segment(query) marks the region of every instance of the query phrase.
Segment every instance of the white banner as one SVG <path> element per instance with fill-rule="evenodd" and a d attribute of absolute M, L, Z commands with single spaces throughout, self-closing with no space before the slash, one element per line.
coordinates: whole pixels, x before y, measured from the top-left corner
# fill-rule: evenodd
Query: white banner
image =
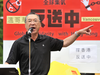
<path fill-rule="evenodd" d="M 74 46 L 70 46 L 70 62 L 84 63 L 96 63 L 97 61 L 97 46 L 95 45 L 72 45 Z"/>

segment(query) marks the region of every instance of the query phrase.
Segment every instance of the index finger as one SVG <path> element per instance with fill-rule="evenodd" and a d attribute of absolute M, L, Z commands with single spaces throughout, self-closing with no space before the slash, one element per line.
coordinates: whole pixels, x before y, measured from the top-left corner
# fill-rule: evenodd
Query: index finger
<path fill-rule="evenodd" d="M 88 29 L 94 26 L 95 25 L 91 25 L 85 28 L 87 28 Z"/>

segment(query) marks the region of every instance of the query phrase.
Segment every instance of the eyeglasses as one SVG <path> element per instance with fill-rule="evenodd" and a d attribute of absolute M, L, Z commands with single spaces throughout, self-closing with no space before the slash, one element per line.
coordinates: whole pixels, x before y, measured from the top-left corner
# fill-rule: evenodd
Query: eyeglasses
<path fill-rule="evenodd" d="M 28 23 L 29 22 L 37 23 L 41 21 L 37 19 L 31 20 L 33 19 L 28 19 Z"/>

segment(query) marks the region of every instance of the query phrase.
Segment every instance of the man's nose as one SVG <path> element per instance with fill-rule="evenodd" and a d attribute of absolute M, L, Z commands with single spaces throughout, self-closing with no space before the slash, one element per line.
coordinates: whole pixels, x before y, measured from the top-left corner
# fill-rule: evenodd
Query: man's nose
<path fill-rule="evenodd" d="M 33 22 L 32 20 L 31 24 L 35 24 L 34 20 Z"/>

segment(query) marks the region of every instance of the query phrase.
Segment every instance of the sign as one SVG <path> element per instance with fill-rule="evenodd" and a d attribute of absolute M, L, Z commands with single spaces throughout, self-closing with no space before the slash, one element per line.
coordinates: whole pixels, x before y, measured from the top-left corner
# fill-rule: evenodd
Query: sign
<path fill-rule="evenodd" d="M 73 45 L 75 46 L 70 46 L 70 54 L 69 52 L 70 56 L 70 60 L 71 58 L 70 62 L 74 62 L 75 64 L 75 62 L 80 63 L 96 63 L 97 61 L 97 46 L 95 45 Z"/>
<path fill-rule="evenodd" d="M 90 29 L 92 29 L 92 33 L 89 35 L 82 35 L 76 40 L 100 40 L 100 31 L 99 27 L 100 23 L 100 5 L 100 1 L 96 0 L 4 0 L 3 5 L 4 3 L 4 12 L 3 29 L 3 40 L 15 40 L 19 38 L 25 34 L 26 33 L 25 24 L 24 26 L 25 17 L 28 13 L 33 12 L 34 12 L 40 15 L 41 21 L 42 26 L 39 32 L 41 33 L 39 34 L 45 34 L 52 37 L 56 38 L 63 39 L 73 34 L 74 34 L 74 32 L 80 29 L 90 25 L 94 25 L 95 26 Z"/>

